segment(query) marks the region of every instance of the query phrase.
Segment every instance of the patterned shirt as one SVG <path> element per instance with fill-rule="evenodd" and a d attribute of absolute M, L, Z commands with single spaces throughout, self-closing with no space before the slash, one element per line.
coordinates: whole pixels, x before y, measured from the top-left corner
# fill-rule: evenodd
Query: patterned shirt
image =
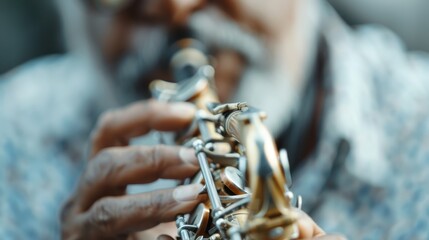
<path fill-rule="evenodd" d="M 429 88 L 429 55 L 421 53 L 407 53 L 403 45 L 393 33 L 379 26 L 364 26 L 354 30 L 347 27 L 333 14 L 326 22 L 322 32 L 327 41 L 329 61 L 326 73 L 327 83 L 324 111 L 319 142 L 316 150 L 294 176 L 294 192 L 302 195 L 304 207 L 326 232 L 341 232 L 351 239 L 429 239 L 429 196 L 426 192 L 425 185 L 429 180 L 429 135 Z"/>
<path fill-rule="evenodd" d="M 366 26 L 353 30 L 344 25 L 332 12 L 327 18 L 321 31 L 328 44 L 329 58 L 326 74 L 327 81 L 319 141 L 315 150 L 294 174 L 294 192 L 303 196 L 304 207 L 327 232 L 340 232 L 352 239 L 429 239 L 429 196 L 424 189 L 429 180 L 429 144 L 429 89 L 429 58 L 426 54 L 407 53 L 403 45 L 393 33 L 378 26 Z M 78 56 L 69 54 L 35 60 L 3 76 L 0 82 L 0 239 L 58 239 L 60 235 L 59 212 L 64 201 L 71 193 L 84 166 L 87 138 L 98 114 L 105 109 L 115 106 L 107 81 L 100 80 L 87 63 Z"/>
<path fill-rule="evenodd" d="M 101 94 L 103 85 L 98 83 L 92 72 L 87 65 L 76 56 L 68 55 L 64 56 L 53 56 L 31 62 L 5 75 L 0 81 L 0 193 L 0 239 L 59 239 L 59 211 L 66 197 L 70 195 L 84 166 L 83 158 L 89 133 L 99 112 L 103 108 L 98 99 L 106 98 Z"/>

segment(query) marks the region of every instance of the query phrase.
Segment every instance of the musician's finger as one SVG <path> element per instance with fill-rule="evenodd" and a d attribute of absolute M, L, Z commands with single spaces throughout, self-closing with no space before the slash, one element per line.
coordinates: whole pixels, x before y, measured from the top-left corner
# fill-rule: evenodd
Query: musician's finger
<path fill-rule="evenodd" d="M 108 236 L 109 237 L 125 235 L 129 233 L 145 230 L 155 226 L 162 222 L 172 221 L 178 214 L 189 212 L 193 209 L 198 202 L 198 195 L 203 186 L 199 184 L 193 184 L 178 187 L 174 189 L 170 189 L 141 194 L 102 198 L 93 205 L 90 210 L 80 216 L 78 225 L 88 226 L 82 229 L 87 229 L 86 238 L 92 238 L 90 237 L 101 239 Z"/>
<path fill-rule="evenodd" d="M 178 130 L 183 128 L 190 123 L 195 113 L 195 107 L 191 104 L 182 102 L 178 103 L 167 103 L 154 100 L 148 100 L 132 104 L 127 107 L 109 111 L 103 114 L 99 119 L 96 127 L 92 134 L 92 145 L 91 156 L 93 156 L 103 148 L 115 146 L 123 146 L 127 144 L 130 138 L 145 134 L 153 129 L 163 131 L 169 131 Z"/>
<path fill-rule="evenodd" d="M 112 192 L 124 188 L 129 184 L 146 183 L 152 182 L 160 178 L 169 179 L 182 179 L 192 176 L 198 169 L 197 160 L 195 156 L 194 150 L 176 146 L 171 146 L 157 145 L 155 146 L 135 146 L 108 148 L 102 151 L 89 163 L 80 185 L 78 198 L 83 212 L 87 209 L 99 198 L 110 195 L 117 195 Z"/>
<path fill-rule="evenodd" d="M 344 236 L 336 234 L 326 234 L 324 230 L 317 225 L 312 218 L 311 218 L 304 212 L 300 210 L 296 209 L 298 212 L 298 218 L 299 238 L 297 239 L 302 239 L 323 240 L 343 240 L 347 239 Z"/>
<path fill-rule="evenodd" d="M 297 209 L 298 215 L 298 223 L 297 221 L 299 232 L 299 239 L 304 239 L 316 237 L 325 235 L 325 232 L 303 211 Z"/>

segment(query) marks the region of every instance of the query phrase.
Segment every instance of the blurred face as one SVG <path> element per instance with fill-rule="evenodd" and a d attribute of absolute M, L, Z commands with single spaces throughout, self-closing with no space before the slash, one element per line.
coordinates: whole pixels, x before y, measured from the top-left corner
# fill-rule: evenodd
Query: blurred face
<path fill-rule="evenodd" d="M 296 104 L 299 91 L 294 91 L 302 86 L 295 80 L 296 76 L 290 73 L 295 63 L 300 61 L 300 48 L 295 46 L 294 39 L 288 42 L 290 47 L 298 49 L 298 53 L 289 64 L 287 58 L 282 58 L 289 52 L 285 39 L 299 34 L 291 34 L 297 24 L 298 7 L 305 0 L 273 0 L 269 1 L 253 0 L 219 0 L 215 1 L 203 0 L 84 0 L 89 18 L 89 32 L 93 46 L 97 49 L 105 66 L 117 83 L 129 89 L 134 88 L 136 83 L 147 82 L 155 77 L 162 78 L 157 70 L 164 51 L 168 45 L 168 33 L 179 27 L 189 26 L 209 48 L 215 57 L 216 77 L 216 84 L 221 101 L 234 100 L 244 100 L 251 103 L 253 98 L 256 106 L 267 111 L 270 118 L 281 118 L 275 115 L 280 109 L 267 109 L 277 105 L 290 109 Z M 280 89 L 284 92 L 278 92 L 279 97 L 266 100 L 265 93 Z M 244 79 L 240 84 L 240 79 Z"/>

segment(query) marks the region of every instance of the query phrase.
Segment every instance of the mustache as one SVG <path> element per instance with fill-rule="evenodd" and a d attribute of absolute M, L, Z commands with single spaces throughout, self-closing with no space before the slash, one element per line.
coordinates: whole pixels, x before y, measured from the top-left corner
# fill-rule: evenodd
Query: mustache
<path fill-rule="evenodd" d="M 210 12 L 196 12 L 189 19 L 188 26 L 196 36 L 209 50 L 224 49 L 235 51 L 243 56 L 247 61 L 248 67 L 244 70 L 241 82 L 232 97 L 232 101 L 246 101 L 251 105 L 264 110 L 270 117 L 266 119 L 266 123 L 272 133 L 279 133 L 283 126 L 288 123 L 296 111 L 297 104 L 301 96 L 301 92 L 296 90 L 285 72 L 287 69 L 270 64 L 268 49 L 260 37 L 241 28 L 238 24 L 214 11 Z M 135 86 L 160 63 L 169 44 L 168 38 L 169 33 L 166 29 L 159 26 L 152 29 L 136 32 L 133 41 L 135 51 L 130 51 L 119 65 L 119 73 L 116 77 L 117 85 L 127 93 L 132 98 L 149 97 L 146 93 L 136 92 Z M 270 93 L 275 97 L 268 97 L 260 93 Z"/>
<path fill-rule="evenodd" d="M 249 65 L 259 66 L 268 62 L 267 49 L 263 41 L 257 35 L 245 30 L 234 21 L 213 10 L 207 10 L 194 13 L 190 18 L 188 22 L 188 27 L 195 35 L 197 39 L 204 43 L 209 50 L 223 49 L 235 51 L 244 57 L 247 61 Z M 168 31 L 165 27 L 159 26 L 149 26 L 142 29 L 136 29 L 132 37 L 130 49 L 118 62 L 115 72 L 116 77 L 121 85 L 132 85 L 142 77 L 146 75 L 160 64 L 165 55 L 165 50 L 169 48 L 168 43 Z"/>
<path fill-rule="evenodd" d="M 197 38 L 201 41 L 210 49 L 223 49 L 232 50 L 242 55 L 247 60 L 249 64 L 256 65 L 266 62 L 267 56 L 267 49 L 263 41 L 257 35 L 245 30 L 239 25 L 231 19 L 228 18 L 213 10 L 209 10 L 204 12 L 198 12 L 191 16 L 189 23 L 190 29 L 196 34 Z"/>

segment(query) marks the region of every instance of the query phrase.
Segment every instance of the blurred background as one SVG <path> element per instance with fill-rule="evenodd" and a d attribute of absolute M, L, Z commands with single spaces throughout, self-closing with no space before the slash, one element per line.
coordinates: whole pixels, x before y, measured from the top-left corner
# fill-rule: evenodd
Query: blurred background
<path fill-rule="evenodd" d="M 13 68 L 31 59 L 41 56 L 49 54 L 61 53 L 65 51 L 61 30 L 61 22 L 55 7 L 55 0 L 39 0 L 35 1 L 23 0 L 0 0 L 0 74 L 4 73 Z M 429 51 L 429 28 L 427 24 L 429 21 L 429 1 L 425 0 L 362 0 L 358 1 L 342 0 L 328 0 L 337 10 L 346 22 L 353 26 L 368 23 L 379 23 L 393 30 L 400 36 L 410 50 L 420 50 Z"/>
<path fill-rule="evenodd" d="M 0 74 L 33 58 L 49 54 L 65 52 L 61 34 L 61 23 L 53 0 L 38 0 L 34 1 L 24 0 L 0 0 Z"/>

